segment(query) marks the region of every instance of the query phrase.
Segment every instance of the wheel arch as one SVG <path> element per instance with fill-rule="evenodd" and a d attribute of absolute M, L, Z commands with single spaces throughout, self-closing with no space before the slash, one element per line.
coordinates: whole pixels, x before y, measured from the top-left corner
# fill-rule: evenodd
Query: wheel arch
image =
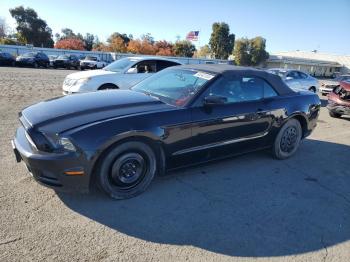
<path fill-rule="evenodd" d="M 104 88 L 102 87 L 107 86 L 114 86 L 114 89 L 119 89 L 119 88 L 116 84 L 112 83 L 103 83 L 102 86 L 101 84 L 97 90 L 103 90 Z"/>
<path fill-rule="evenodd" d="M 90 189 L 96 179 L 97 171 L 104 157 L 115 147 L 123 143 L 131 141 L 135 141 L 142 142 L 146 144 L 151 147 L 155 154 L 157 159 L 157 175 L 162 175 L 165 173 L 166 165 L 166 157 L 163 144 L 156 136 L 150 133 L 146 132 L 129 132 L 119 136 L 116 138 L 112 139 L 99 148 L 95 154 L 92 159 L 91 169 L 90 184 Z"/>
<path fill-rule="evenodd" d="M 294 119 L 298 120 L 301 126 L 302 130 L 302 138 L 304 138 L 308 132 L 308 122 L 306 116 L 300 113 L 297 113 L 292 115 L 288 118 L 287 119 L 284 124 L 290 120 L 290 119 Z"/>
<path fill-rule="evenodd" d="M 317 91 L 317 90 L 316 86 L 312 85 L 314 86 L 310 86 L 309 90 L 314 90 L 312 91 L 316 93 Z"/>

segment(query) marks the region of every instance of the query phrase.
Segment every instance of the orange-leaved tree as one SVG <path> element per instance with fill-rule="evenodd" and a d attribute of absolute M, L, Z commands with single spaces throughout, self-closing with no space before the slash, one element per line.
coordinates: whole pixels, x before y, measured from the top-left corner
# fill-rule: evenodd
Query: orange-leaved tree
<path fill-rule="evenodd" d="M 80 50 L 85 50 L 83 41 L 79 39 L 75 38 L 66 38 L 68 39 L 63 39 L 56 42 L 55 47 L 55 48 L 59 49 L 63 49 Z"/>
<path fill-rule="evenodd" d="M 174 56 L 173 49 L 173 44 L 170 42 L 165 41 L 167 40 L 160 40 L 162 41 L 157 41 L 155 44 L 156 51 L 156 55 L 165 56 Z"/>

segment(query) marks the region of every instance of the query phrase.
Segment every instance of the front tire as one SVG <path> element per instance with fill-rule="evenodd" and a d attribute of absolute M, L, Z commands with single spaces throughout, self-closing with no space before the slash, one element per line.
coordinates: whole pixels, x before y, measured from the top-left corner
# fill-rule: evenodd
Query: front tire
<path fill-rule="evenodd" d="M 134 197 L 140 194 L 146 190 L 154 178 L 156 172 L 157 162 L 155 154 L 151 147 L 142 142 L 134 141 L 136 142 L 126 142 L 118 145 L 111 149 L 103 159 L 97 169 L 97 180 L 99 185 L 104 192 L 112 198 L 117 199 L 125 199 Z"/>
<path fill-rule="evenodd" d="M 274 142 L 272 150 L 273 155 L 276 159 L 280 159 L 280 160 L 289 158 L 290 157 L 295 154 L 295 153 L 299 147 L 302 136 L 302 129 L 299 121 L 295 119 L 290 119 L 289 121 L 282 126 L 277 135 Z"/>
<path fill-rule="evenodd" d="M 334 118 L 340 118 L 341 116 L 342 115 L 333 111 L 329 111 L 329 115 Z"/>
<path fill-rule="evenodd" d="M 309 88 L 309 91 L 316 93 L 316 88 L 312 86 L 312 87 Z"/>

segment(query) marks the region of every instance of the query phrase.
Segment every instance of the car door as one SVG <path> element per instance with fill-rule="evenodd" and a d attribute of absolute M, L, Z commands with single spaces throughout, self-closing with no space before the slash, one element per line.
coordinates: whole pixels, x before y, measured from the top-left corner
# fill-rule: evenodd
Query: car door
<path fill-rule="evenodd" d="M 310 87 L 316 84 L 313 83 L 313 79 L 306 74 L 302 72 L 299 72 L 298 70 L 299 79 L 302 89 L 309 90 Z"/>
<path fill-rule="evenodd" d="M 292 70 L 294 71 L 290 71 L 286 74 L 286 78 L 285 80 L 288 86 L 295 90 L 299 90 L 303 88 L 301 83 L 300 80 L 300 76 L 297 71 L 296 71 Z"/>
<path fill-rule="evenodd" d="M 265 85 L 268 85 L 265 80 L 256 76 L 246 75 L 234 75 L 236 76 L 226 77 L 222 76 L 218 79 L 205 91 L 194 105 L 192 109 L 192 119 L 193 125 L 192 132 L 193 140 L 192 148 L 203 148 L 227 144 L 235 143 L 262 138 L 267 135 L 270 129 L 272 121 L 272 116 L 271 116 L 264 100 L 264 95 Z M 225 103 L 206 106 L 203 101 L 210 96 L 226 97 Z"/>

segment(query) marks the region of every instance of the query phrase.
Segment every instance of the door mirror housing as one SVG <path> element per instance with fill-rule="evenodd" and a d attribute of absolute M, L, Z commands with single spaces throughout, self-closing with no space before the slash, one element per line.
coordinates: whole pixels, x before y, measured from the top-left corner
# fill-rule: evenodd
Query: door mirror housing
<path fill-rule="evenodd" d="M 129 68 L 126 73 L 131 74 L 136 74 L 137 72 L 137 68 Z"/>
<path fill-rule="evenodd" d="M 225 104 L 227 102 L 227 98 L 223 96 L 215 95 L 211 95 L 204 98 L 204 105 L 207 106 L 218 105 Z"/>

